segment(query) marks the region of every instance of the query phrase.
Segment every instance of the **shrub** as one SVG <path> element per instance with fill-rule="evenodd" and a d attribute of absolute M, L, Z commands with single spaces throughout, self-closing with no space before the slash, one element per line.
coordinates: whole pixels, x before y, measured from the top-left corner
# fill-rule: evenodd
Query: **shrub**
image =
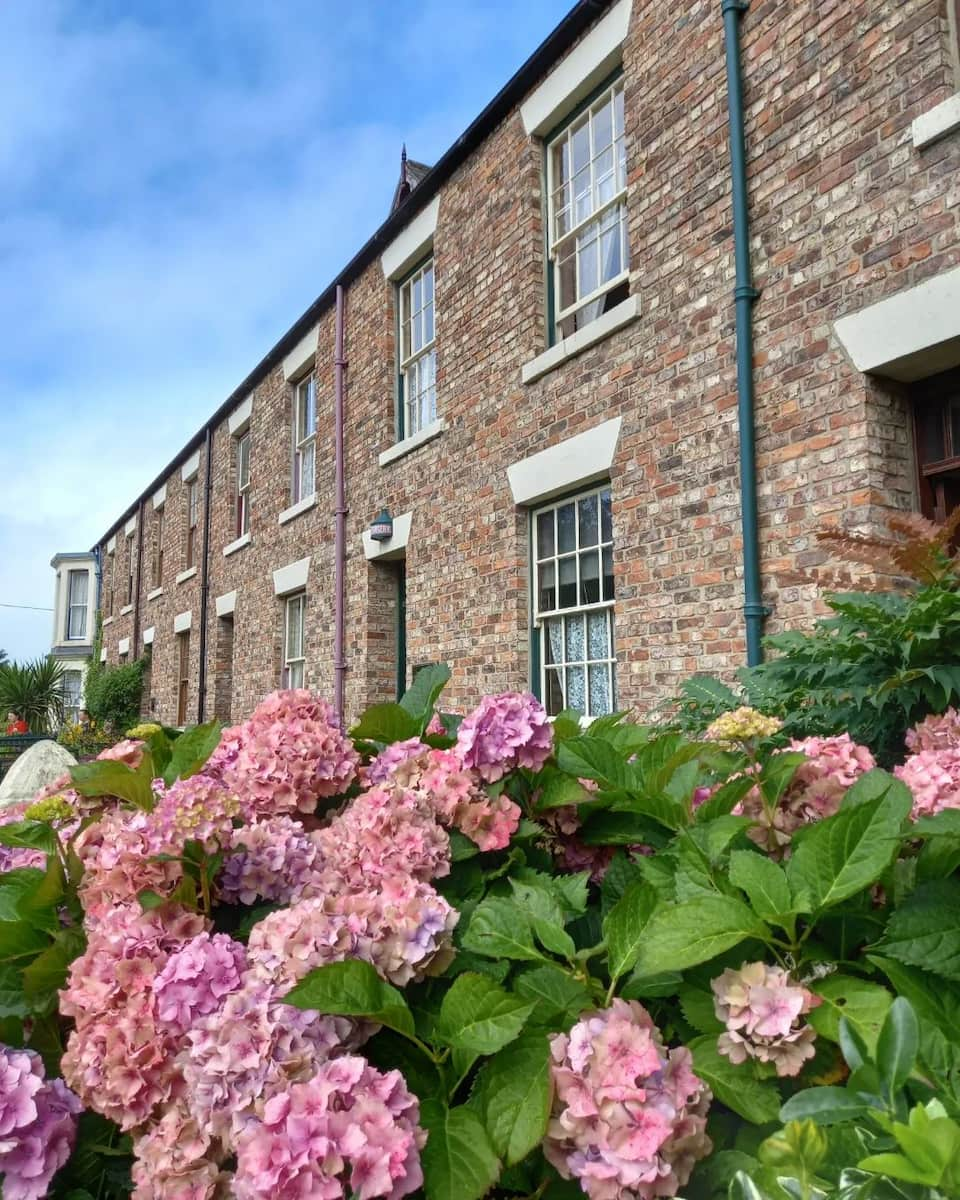
<path fill-rule="evenodd" d="M 43 734 L 59 723 L 63 710 L 62 682 L 64 668 L 50 656 L 22 664 L 6 663 L 0 666 L 0 708 L 4 717 L 11 711 L 27 723 L 31 733 Z"/>
<path fill-rule="evenodd" d="M 138 660 L 109 668 L 101 667 L 89 674 L 85 691 L 86 708 L 91 718 L 118 734 L 135 724 L 139 718 L 142 696 L 144 671 L 146 664 L 144 660 Z"/>
<path fill-rule="evenodd" d="M 960 1158 L 960 820 L 960 795 L 926 768 L 895 779 L 846 736 L 783 745 L 777 722 L 740 709 L 721 719 L 704 741 L 639 728 L 615 714 L 582 731 L 575 712 L 548 721 L 532 695 L 489 696 L 461 724 L 433 713 L 447 671 L 430 668 L 398 705 L 377 705 L 345 736 L 322 701 L 302 689 L 269 697 L 247 721 L 222 734 L 214 722 L 179 734 L 148 726 L 104 760 L 72 768 L 71 790 L 0 818 L 0 999 L 13 1105 L 0 1104 L 6 1189 L 40 1199 L 18 1173 L 21 1161 L 46 1168 L 25 1089 L 58 1094 L 58 1147 L 78 1146 L 51 1183 L 53 1196 L 147 1197 L 385 1197 L 639 1200 L 681 1194 L 689 1200 L 938 1200 L 957 1193 Z M 911 733 L 913 755 L 956 755 L 960 720 L 952 713 Z M 572 841 L 588 869 L 562 870 Z"/>

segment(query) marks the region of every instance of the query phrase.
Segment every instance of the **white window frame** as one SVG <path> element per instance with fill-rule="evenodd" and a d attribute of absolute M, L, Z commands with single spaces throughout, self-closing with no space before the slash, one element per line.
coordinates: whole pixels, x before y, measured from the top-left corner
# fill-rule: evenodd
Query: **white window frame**
<path fill-rule="evenodd" d="M 397 285 L 401 440 L 414 436 L 437 420 L 436 283 L 434 260 L 432 253 Z M 421 412 L 421 399 L 430 389 L 418 391 L 413 395 L 412 382 L 418 379 L 428 361 L 432 371 L 432 404 L 426 413 Z M 416 318 L 426 313 L 429 308 L 431 321 L 431 337 L 414 349 L 410 332 Z M 419 279 L 423 292 L 423 282 L 429 273 L 430 283 L 430 301 L 412 312 L 412 301 L 414 286 Z"/>
<path fill-rule="evenodd" d="M 79 720 L 79 715 L 83 708 L 83 671 L 76 669 L 65 669 L 62 676 L 61 692 L 63 707 L 63 723 L 77 724 Z M 76 692 L 68 691 L 68 678 L 76 676 Z"/>
<path fill-rule="evenodd" d="M 549 267 L 552 282 L 554 309 L 550 339 L 557 341 L 584 327 L 603 314 L 603 306 L 585 321 L 577 321 L 572 329 L 563 331 L 562 325 L 629 280 L 630 252 L 626 210 L 627 182 L 624 129 L 617 133 L 615 94 L 624 92 L 624 80 L 620 75 L 589 104 L 564 121 L 562 128 L 549 140 L 546 149 L 548 227 L 547 234 Z M 573 176 L 568 180 L 569 198 L 567 205 L 557 206 L 554 152 L 564 141 L 572 146 L 572 135 L 585 121 L 587 125 L 590 145 L 589 150 L 591 212 L 582 220 L 574 223 L 558 237 L 556 220 L 564 207 L 573 210 L 576 202 L 572 189 Z M 606 214 L 619 207 L 623 210 L 619 218 L 622 271 L 586 294 L 580 295 L 579 258 L 576 249 L 577 240 L 592 226 L 596 226 L 596 254 L 600 256 L 600 225 Z M 611 104 L 611 117 L 614 183 L 620 182 L 614 194 L 601 203 L 597 202 L 596 156 L 594 150 L 594 113 Z M 578 293 L 573 301 L 561 309 L 561 251 L 572 244 Z"/>
<path fill-rule="evenodd" d="M 292 594 L 284 599 L 282 688 L 301 688 L 305 686 L 305 674 L 306 624 L 305 620 L 306 594 L 303 590 Z M 299 627 L 299 646 L 294 648 L 299 650 L 299 654 L 291 654 L 291 632 L 292 622 L 296 622 Z"/>
<path fill-rule="evenodd" d="M 159 504 L 154 507 L 154 538 L 152 568 L 152 589 L 162 586 L 163 570 L 163 548 L 164 504 Z"/>
<path fill-rule="evenodd" d="M 89 571 L 85 569 L 68 570 L 67 585 L 67 603 L 65 641 L 84 641 L 87 636 L 87 630 L 89 582 Z M 73 593 L 74 579 L 80 580 L 82 589 L 82 600 L 74 600 Z M 80 616 L 80 629 L 78 633 L 74 629 L 74 615 L 76 611 Z"/>
<path fill-rule="evenodd" d="M 296 504 L 307 500 L 314 496 L 316 491 L 316 440 L 317 412 L 315 375 L 312 373 L 295 383 L 292 410 L 292 427 L 293 455 L 291 489 L 292 502 Z M 311 484 L 308 492 L 303 486 L 304 466 L 309 460 Z M 312 429 L 310 425 L 310 404 L 312 400 Z"/>
<path fill-rule="evenodd" d="M 187 481 L 186 512 L 187 521 L 186 526 L 185 559 L 185 569 L 189 570 L 197 565 L 197 532 L 199 521 L 199 481 L 196 475 Z"/>
<path fill-rule="evenodd" d="M 250 434 L 248 430 L 236 437 L 236 537 L 242 537 L 249 532 L 250 524 L 250 453 L 251 447 Z M 247 471 L 244 476 L 244 466 Z"/>
<path fill-rule="evenodd" d="M 135 578 L 136 570 L 135 547 L 135 534 L 129 534 L 126 539 L 127 543 L 127 549 L 128 569 L 126 595 L 125 606 L 133 605 L 134 596 Z"/>
<path fill-rule="evenodd" d="M 105 588 L 105 596 L 106 616 L 112 618 L 115 611 L 116 590 L 117 556 L 115 551 L 108 551 L 107 558 L 107 576 L 110 583 Z"/>
<path fill-rule="evenodd" d="M 589 667 L 606 667 L 609 712 L 615 711 L 617 703 L 615 605 L 615 595 L 604 596 L 603 552 L 608 549 L 612 560 L 615 543 L 611 524 L 611 536 L 606 540 L 603 535 L 602 497 L 611 493 L 610 483 L 606 483 L 574 493 L 531 510 L 530 540 L 533 569 L 533 588 L 532 607 L 534 628 L 539 644 L 539 684 L 542 701 L 547 706 L 549 698 L 548 672 L 557 668 L 564 708 L 569 707 L 566 674 L 568 667 L 582 667 L 584 684 L 584 717 L 590 719 L 604 714 L 592 711 L 589 683 Z M 574 508 L 574 549 L 560 552 L 556 516 L 554 516 L 554 551 L 541 557 L 538 534 L 539 517 L 572 504 Z M 598 555 L 600 600 L 583 604 L 581 594 L 580 553 L 596 549 Z M 608 654 L 601 658 L 591 657 L 589 647 L 589 623 L 585 615 L 600 612 L 607 613 L 607 640 Z M 580 545 L 579 502 L 597 496 L 597 545 Z M 575 565 L 577 605 L 560 606 L 560 560 L 572 559 Z M 568 660 L 565 618 L 583 615 L 583 656 Z M 549 609 L 541 609 L 541 571 L 546 564 L 554 565 L 555 606 Z M 561 653 L 556 662 L 548 662 L 549 625 L 560 619 Z"/>

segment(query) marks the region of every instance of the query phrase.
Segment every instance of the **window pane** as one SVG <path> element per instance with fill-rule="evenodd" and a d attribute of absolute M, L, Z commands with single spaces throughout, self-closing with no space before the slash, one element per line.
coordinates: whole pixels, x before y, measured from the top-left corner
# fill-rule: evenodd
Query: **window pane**
<path fill-rule="evenodd" d="M 556 587 L 555 566 L 553 562 L 542 564 L 539 568 L 539 596 L 538 607 L 540 611 L 550 611 L 556 608 Z"/>
<path fill-rule="evenodd" d="M 602 715 L 612 711 L 609 682 L 609 669 L 607 664 L 590 666 L 588 670 L 589 692 L 589 715 L 594 716 Z"/>
<path fill-rule="evenodd" d="M 611 493 L 605 490 L 600 496 L 601 518 L 601 540 L 604 542 L 610 542 L 613 538 L 611 503 Z"/>
<path fill-rule="evenodd" d="M 554 618 L 545 622 L 543 627 L 544 639 L 544 661 L 547 666 L 564 662 L 563 647 L 563 625 L 562 618 Z"/>
<path fill-rule="evenodd" d="M 542 559 L 554 554 L 555 550 L 554 527 L 554 509 L 538 514 L 537 518 L 536 547 L 537 558 Z"/>
<path fill-rule="evenodd" d="M 562 712 L 565 707 L 561 682 L 561 672 L 548 668 L 545 673 L 545 695 L 544 702 L 548 715 L 554 716 Z"/>
<path fill-rule="evenodd" d="M 575 507 L 573 503 L 561 505 L 557 510 L 558 549 L 560 553 L 568 552 L 575 549 Z"/>
<path fill-rule="evenodd" d="M 591 191 L 591 172 L 589 166 L 574 176 L 573 186 L 575 225 L 589 218 L 593 210 Z"/>
<path fill-rule="evenodd" d="M 287 684 L 290 689 L 299 689 L 303 687 L 304 683 L 304 665 L 302 661 L 290 664 L 288 671 L 288 679 Z"/>
<path fill-rule="evenodd" d="M 573 128 L 571 135 L 572 169 L 575 175 L 585 169 L 589 170 L 590 156 L 590 139 L 588 117 L 584 115 L 577 126 Z"/>
<path fill-rule="evenodd" d="M 563 252 L 560 260 L 557 278 L 558 295 L 557 299 L 558 307 L 561 311 L 567 308 L 576 302 L 578 296 L 577 285 L 577 264 L 575 239 L 570 239 Z"/>
<path fill-rule="evenodd" d="M 585 648 L 584 617 L 582 613 L 565 619 L 566 648 L 565 652 L 566 662 L 582 662 L 585 658 Z"/>
<path fill-rule="evenodd" d="M 305 447 L 300 456 L 301 466 L 301 481 L 300 498 L 303 499 L 313 495 L 315 490 L 314 475 L 314 446 L 312 442 Z"/>
<path fill-rule="evenodd" d="M 621 255 L 621 236 L 619 224 L 603 232 L 600 241 L 600 262 L 601 282 L 605 283 L 611 280 L 621 273 L 623 267 Z"/>
<path fill-rule="evenodd" d="M 622 137 L 624 130 L 624 94 L 622 86 L 615 91 L 613 99 L 615 131 L 618 137 Z"/>
<path fill-rule="evenodd" d="M 605 147 L 610 146 L 613 140 L 613 105 L 611 99 L 607 101 L 593 113 L 593 121 L 594 151 L 595 156 Z"/>
<path fill-rule="evenodd" d="M 613 555 L 612 548 L 603 548 L 602 554 L 603 570 L 603 600 L 614 600 Z"/>
<path fill-rule="evenodd" d="M 619 189 L 615 169 L 614 151 L 612 147 L 602 152 L 595 162 L 595 180 L 596 196 L 595 203 L 598 207 L 610 201 Z"/>
<path fill-rule="evenodd" d="M 581 499 L 578 503 L 579 529 L 579 543 L 581 547 L 589 547 L 597 544 L 598 536 L 598 496 L 594 494 Z"/>
<path fill-rule="evenodd" d="M 580 555 L 580 589 L 581 597 L 580 604 L 592 604 L 600 602 L 600 565 L 597 551 L 591 551 Z"/>
<path fill-rule="evenodd" d="M 576 558 L 572 556 L 559 560 L 559 602 L 558 607 L 565 608 L 577 607 Z"/>
<path fill-rule="evenodd" d="M 579 287 L 578 296 L 585 296 L 596 290 L 600 283 L 599 274 L 597 234 L 597 226 L 592 224 L 577 237 L 578 247 L 577 255 L 579 276 Z"/>
<path fill-rule="evenodd" d="M 606 610 L 587 614 L 588 659 L 593 660 L 605 659 L 611 657 L 610 652 L 608 618 Z"/>
<path fill-rule="evenodd" d="M 246 487 L 249 481 L 249 436 L 243 436 L 238 443 L 238 486 L 241 488 Z"/>
<path fill-rule="evenodd" d="M 567 706 L 575 709 L 582 713 L 586 713 L 585 702 L 586 698 L 585 693 L 584 666 L 576 666 L 566 668 L 567 698 Z"/>

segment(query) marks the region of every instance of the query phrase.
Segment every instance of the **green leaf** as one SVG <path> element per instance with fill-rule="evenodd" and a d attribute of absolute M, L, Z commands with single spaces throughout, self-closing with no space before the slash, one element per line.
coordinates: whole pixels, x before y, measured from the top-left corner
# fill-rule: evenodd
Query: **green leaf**
<path fill-rule="evenodd" d="M 840 1042 L 840 1021 L 843 1017 L 859 1036 L 871 1053 L 875 1049 L 880 1029 L 892 1002 L 891 994 L 878 983 L 847 975 L 835 974 L 810 985 L 812 991 L 822 999 L 823 1003 L 811 1011 L 806 1019 L 818 1034 L 835 1043 Z"/>
<path fill-rule="evenodd" d="M 786 875 L 782 867 L 763 854 L 742 850 L 731 852 L 729 863 L 729 878 L 734 885 L 744 891 L 753 909 L 763 920 L 777 924 L 792 912 L 791 892 Z"/>
<path fill-rule="evenodd" d="M 18 964 L 22 967 L 26 960 L 31 959 L 51 944 L 47 934 L 25 921 L 12 922 L 0 921 L 0 964 Z"/>
<path fill-rule="evenodd" d="M 621 899 L 629 885 L 643 880 L 642 870 L 619 849 L 610 862 L 601 882 L 601 914 L 605 918 L 616 903 Z"/>
<path fill-rule="evenodd" d="M 535 1008 L 533 1003 L 508 992 L 488 976 L 475 973 L 465 973 L 458 976 L 444 996 L 434 1032 L 435 1039 L 454 1049 L 473 1051 L 478 1054 L 493 1054 L 518 1037 L 527 1019 Z"/>
<path fill-rule="evenodd" d="M 11 964 L 0 964 L 0 1018 L 17 1017 L 25 1017 L 31 1014 L 31 1005 L 23 990 L 23 967 Z"/>
<path fill-rule="evenodd" d="M 418 736 L 421 730 L 419 721 L 406 709 L 395 703 L 381 703 L 368 708 L 361 717 L 359 721 L 350 731 L 350 736 L 355 739 L 373 741 L 384 745 Z"/>
<path fill-rule="evenodd" d="M 82 795 L 93 797 L 110 796 L 119 798 L 144 811 L 151 811 L 154 805 L 154 798 L 151 786 L 152 776 L 149 759 L 145 759 L 138 770 L 134 771 L 127 765 L 118 761 L 106 760 L 78 765 L 70 768 L 72 787 Z"/>
<path fill-rule="evenodd" d="M 606 741 L 598 737 L 582 736 L 564 741 L 557 747 L 557 759 L 560 769 L 575 777 L 595 780 L 613 789 L 627 789 L 633 782 L 632 773 L 622 754 L 618 752 Z"/>
<path fill-rule="evenodd" d="M 886 957 L 927 970 L 951 980 L 960 981 L 960 881 L 952 878 L 930 882 L 919 887 L 890 918 L 883 938 L 876 948 Z"/>
<path fill-rule="evenodd" d="M 313 1010 L 325 1014 L 365 1017 L 409 1037 L 414 1033 L 413 1017 L 401 992 L 381 979 L 369 963 L 359 960 L 346 960 L 323 966 L 311 972 L 283 998 L 283 1002 L 305 1010 Z"/>
<path fill-rule="evenodd" d="M 222 729 L 220 722 L 215 719 L 207 723 L 196 726 L 184 731 L 173 744 L 169 761 L 163 773 L 164 782 L 169 786 L 178 779 L 188 779 L 199 772 L 219 745 Z"/>
<path fill-rule="evenodd" d="M 552 965 L 544 965 L 523 971 L 512 983 L 514 991 L 521 997 L 536 1004 L 532 1016 L 535 1023 L 551 1026 L 572 1024 L 586 1010 L 592 1006 L 591 995 L 584 985 L 559 968 Z"/>
<path fill-rule="evenodd" d="M 557 892 L 549 876 L 541 876 L 536 872 L 528 871 L 519 876 L 511 876 L 509 880 L 518 904 L 526 914 L 537 938 L 546 949 L 564 958 L 572 958 L 576 951 L 573 941 L 563 928 L 565 915 Z"/>
<path fill-rule="evenodd" d="M 505 958 L 524 961 L 544 961 L 544 955 L 535 948 L 531 925 L 525 914 L 511 901 L 497 897 L 489 897 L 478 905 L 474 911 L 462 942 L 464 948 L 492 958 Z"/>
<path fill-rule="evenodd" d="M 23 894 L 19 900 L 18 909 L 20 917 L 54 930 L 59 927 L 58 907 L 63 898 L 66 881 L 62 864 L 57 854 L 49 854 L 47 858 L 47 866 L 36 886 Z"/>
<path fill-rule="evenodd" d="M 29 848 L 39 850 L 45 853 L 53 853 L 56 848 L 56 837 L 51 827 L 46 823 L 30 821 L 19 821 L 0 825 L 0 845 L 18 848 Z"/>
<path fill-rule="evenodd" d="M 842 901 L 865 889 L 877 880 L 893 859 L 899 845 L 900 829 L 911 808 L 911 799 L 899 793 L 899 781 L 890 779 L 890 787 L 880 796 L 846 808 L 812 826 L 795 850 L 787 866 L 787 875 L 798 910 L 817 913 Z"/>
<path fill-rule="evenodd" d="M 892 1004 L 881 1029 L 877 1043 L 876 1061 L 887 1097 L 890 1102 L 909 1077 L 915 1064 L 919 1043 L 919 1029 L 916 1015 L 908 1000 L 898 996 Z"/>
<path fill-rule="evenodd" d="M 53 943 L 30 963 L 23 972 L 23 989 L 31 1004 L 31 1012 L 42 1012 L 50 1010 L 55 1006 L 59 989 L 65 985 L 71 963 L 83 952 L 87 940 L 80 929 L 68 928 L 60 931 Z"/>
<path fill-rule="evenodd" d="M 685 1019 L 699 1034 L 716 1036 L 726 1028 L 716 1015 L 713 993 L 689 986 L 679 988 L 677 997 Z"/>
<path fill-rule="evenodd" d="M 780 1109 L 780 1096 L 774 1084 L 756 1080 L 749 1064 L 735 1065 L 717 1049 L 717 1037 L 712 1035 L 695 1039 L 688 1045 L 693 1057 L 694 1071 L 712 1090 L 717 1099 L 746 1120 L 758 1125 L 776 1121 Z"/>
<path fill-rule="evenodd" d="M 870 955 L 868 960 L 883 972 L 890 980 L 897 993 L 907 998 L 920 1018 L 933 1024 L 948 1038 L 955 1038 L 960 1027 L 960 988 L 950 985 L 935 975 L 916 966 L 909 966 L 885 957 Z"/>
<path fill-rule="evenodd" d="M 862 774 L 845 793 L 840 807 L 846 809 L 893 795 L 903 800 L 909 800 L 912 808 L 912 795 L 905 784 L 882 769 L 876 768 Z"/>
<path fill-rule="evenodd" d="M 494 1150 L 509 1165 L 517 1163 L 540 1143 L 546 1131 L 551 1100 L 550 1057 L 548 1038 L 542 1033 L 530 1033 L 523 1036 L 484 1065 L 479 1074 L 472 1098 L 476 1102 Z"/>
<path fill-rule="evenodd" d="M 19 903 L 22 897 L 38 887 L 44 878 L 44 873 L 40 868 L 26 867 L 12 870 L 0 874 L 0 921 L 20 921 Z"/>
<path fill-rule="evenodd" d="M 561 904 L 567 913 L 573 916 L 579 916 L 586 912 L 588 903 L 589 871 L 585 871 L 574 874 L 559 874 L 552 877 L 552 883 L 560 899 Z"/>
<path fill-rule="evenodd" d="M 465 1106 L 449 1109 L 440 1101 L 428 1100 L 421 1105 L 421 1122 L 429 1132 L 427 1143 L 421 1153 L 421 1162 L 425 1178 L 424 1189 L 427 1200 L 481 1200 L 499 1176 L 500 1165 L 480 1116 L 472 1109 Z"/>
<path fill-rule="evenodd" d="M 555 768 L 546 767 L 541 771 L 539 780 L 540 786 L 539 793 L 536 798 L 536 811 L 540 811 L 562 806 L 575 806 L 585 801 L 592 800 L 594 796 L 584 788 L 577 778 Z"/>
<path fill-rule="evenodd" d="M 671 970 L 680 971 L 713 958 L 748 938 L 768 939 L 770 930 L 739 900 L 720 895 L 705 895 L 696 899 L 658 908 L 646 925 L 637 960 L 637 970 L 649 975 Z"/>
<path fill-rule="evenodd" d="M 609 970 L 612 979 L 617 979 L 631 969 L 637 961 L 646 928 L 658 904 L 659 898 L 654 888 L 646 882 L 636 881 L 628 886 L 622 897 L 610 910 L 603 922 L 604 935 L 607 941 Z"/>
<path fill-rule="evenodd" d="M 828 1125 L 863 1119 L 871 1109 L 855 1092 L 840 1087 L 830 1086 L 810 1088 L 797 1093 L 785 1102 L 780 1111 L 780 1119 L 784 1122 L 811 1119 L 819 1125 Z"/>
<path fill-rule="evenodd" d="M 410 686 L 400 700 L 400 707 L 414 719 L 417 725 L 416 733 L 422 733 L 428 725 L 438 699 L 443 689 L 451 677 L 450 669 L 446 664 L 434 663 L 425 666 L 418 670 Z"/>

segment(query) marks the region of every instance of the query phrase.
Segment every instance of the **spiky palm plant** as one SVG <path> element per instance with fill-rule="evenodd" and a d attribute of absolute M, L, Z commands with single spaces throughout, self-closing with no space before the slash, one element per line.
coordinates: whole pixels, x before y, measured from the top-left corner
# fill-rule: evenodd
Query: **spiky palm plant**
<path fill-rule="evenodd" d="M 0 714 L 12 712 L 25 721 L 32 733 L 48 733 L 63 717 L 63 667 L 49 656 L 24 663 L 3 663 L 0 667 Z"/>

